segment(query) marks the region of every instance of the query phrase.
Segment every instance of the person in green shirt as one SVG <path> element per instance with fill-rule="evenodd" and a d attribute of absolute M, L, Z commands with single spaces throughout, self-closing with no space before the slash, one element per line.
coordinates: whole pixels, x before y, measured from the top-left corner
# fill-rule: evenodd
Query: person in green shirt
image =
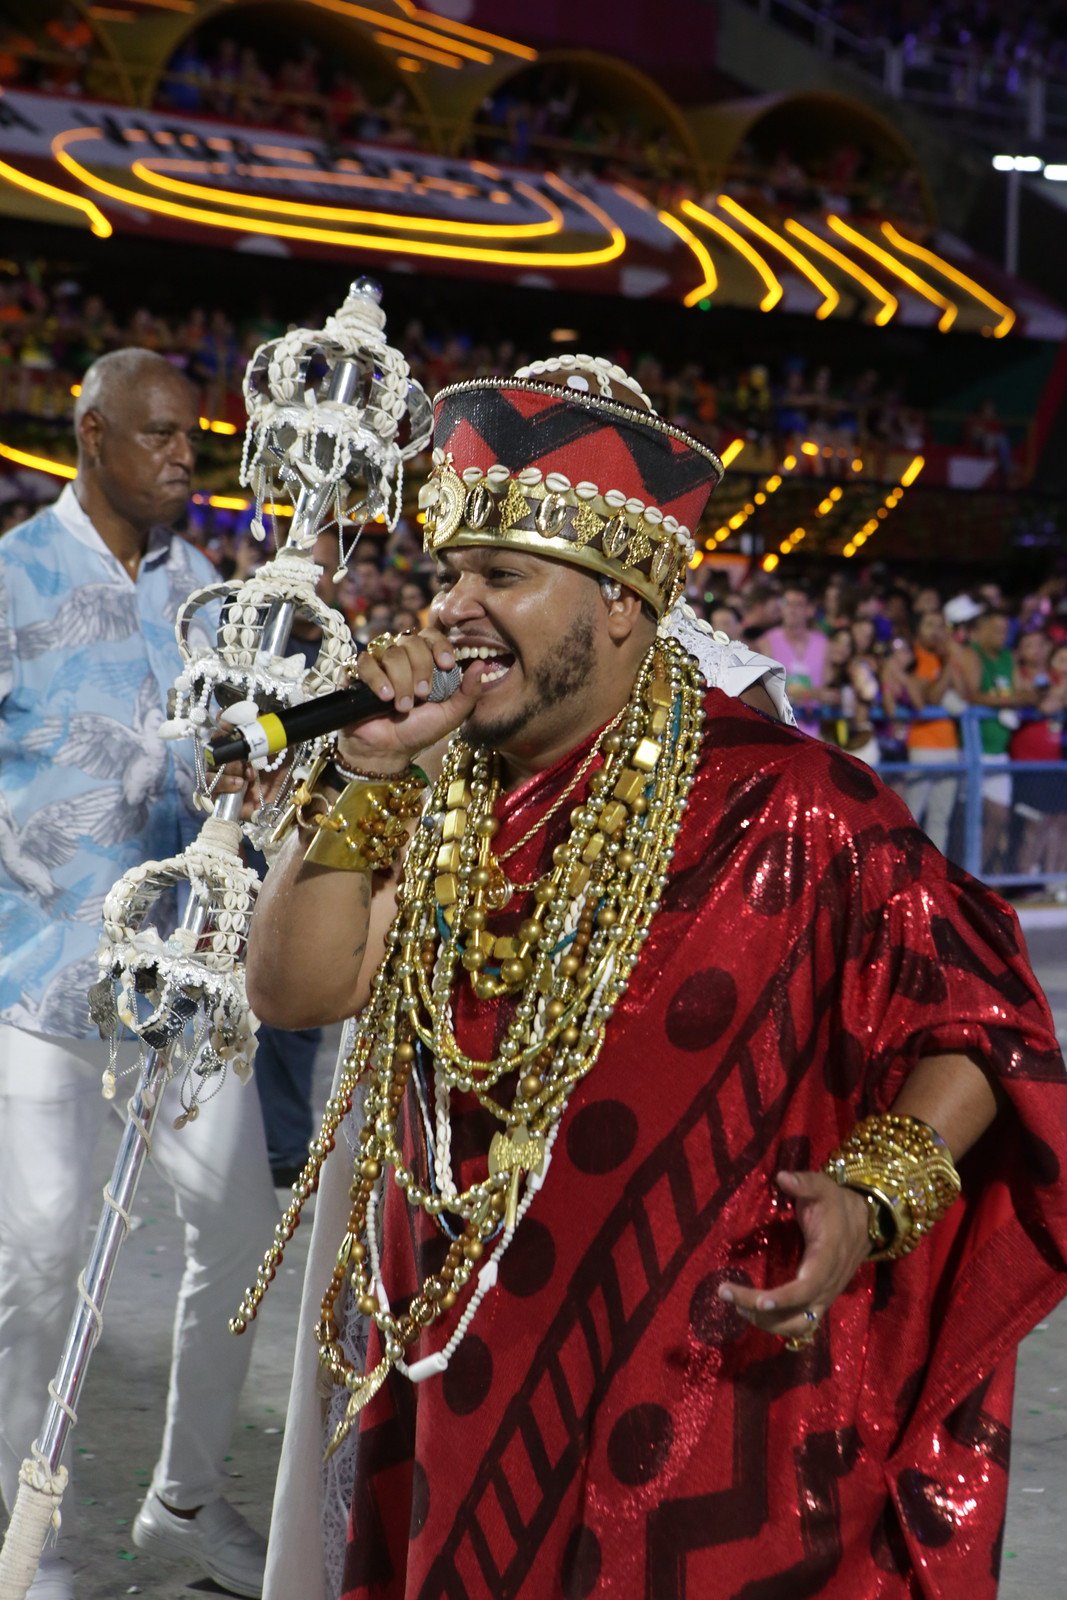
<path fill-rule="evenodd" d="M 1013 654 L 1007 646 L 1010 620 L 1004 611 L 990 607 L 974 620 L 968 645 L 960 654 L 960 678 L 969 703 L 1007 711 L 1034 704 L 1034 695 L 1017 684 Z M 1011 774 L 1005 770 L 989 774 L 982 782 L 983 810 L 982 871 L 989 873 L 1007 869 L 1012 790 Z M 983 761 L 992 763 L 1006 760 L 1014 723 L 996 718 L 983 719 L 980 730 Z"/>

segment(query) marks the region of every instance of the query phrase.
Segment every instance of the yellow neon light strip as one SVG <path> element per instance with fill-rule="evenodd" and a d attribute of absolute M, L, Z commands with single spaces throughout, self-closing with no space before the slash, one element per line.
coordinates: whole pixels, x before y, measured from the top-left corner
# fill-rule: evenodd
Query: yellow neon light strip
<path fill-rule="evenodd" d="M 488 238 L 532 238 L 559 233 L 563 225 L 563 214 L 557 205 L 541 196 L 531 186 L 516 185 L 548 210 L 549 216 L 542 222 L 523 224 L 464 223 L 435 218 L 400 217 L 391 213 L 283 200 L 261 195 L 231 196 L 242 208 L 292 216 L 344 222 L 360 222 L 382 227 L 402 225 L 406 230 Z M 141 159 L 131 163 L 131 173 L 145 183 L 168 192 L 219 203 L 221 198 L 218 188 L 186 182 L 155 170 Z M 308 176 L 302 172 L 297 175 L 302 178 Z"/>
<path fill-rule="evenodd" d="M 536 50 L 501 36 L 456 20 L 419 10 L 410 0 L 393 0 L 399 9 L 410 18 L 424 18 L 432 23 L 435 28 L 448 31 L 530 61 L 536 60 L 538 55 Z"/>
<path fill-rule="evenodd" d="M 457 70 L 465 65 L 461 56 L 445 53 L 439 49 L 415 42 L 411 39 L 403 36 L 398 37 L 378 29 L 372 33 L 373 40 L 387 48 Z M 489 62 L 492 58 L 483 52 Z"/>
<path fill-rule="evenodd" d="M 904 497 L 904 491 L 914 483 L 924 468 L 926 459 L 921 455 L 916 455 L 901 476 L 898 483 L 885 498 L 881 507 L 859 528 L 852 534 L 842 550 L 842 554 L 847 560 L 852 558 L 886 519 Z"/>
<path fill-rule="evenodd" d="M 600 265 L 618 258 L 626 249 L 626 236 L 602 209 L 551 174 L 548 179 L 607 231 L 610 242 L 597 248 L 572 253 L 505 250 L 386 237 L 306 227 L 281 221 L 261 221 L 234 213 L 220 214 L 164 200 L 137 190 L 127 189 L 96 176 L 68 153 L 67 144 L 100 137 L 99 128 L 66 130 L 52 140 L 53 157 L 66 171 L 95 192 L 140 209 L 215 228 L 431 258 L 475 261 L 512 266 L 522 265 L 573 268 Z"/>
<path fill-rule="evenodd" d="M 875 326 L 885 326 L 892 318 L 900 307 L 897 298 L 872 276 L 826 240 L 789 217 L 785 222 L 786 229 L 836 265 L 841 270 L 855 279 L 880 305 L 873 319 Z"/>
<path fill-rule="evenodd" d="M 718 277 L 710 254 L 702 243 L 685 224 L 668 212 L 661 210 L 657 214 L 661 223 L 677 235 L 691 249 L 704 275 L 704 281 L 696 288 L 688 292 L 683 298 L 682 304 L 686 307 L 692 307 L 700 300 L 713 294 L 718 286 Z"/>
<path fill-rule="evenodd" d="M 937 324 L 939 331 L 947 332 L 958 316 L 958 307 L 885 249 L 845 223 L 841 218 L 831 214 L 827 218 L 828 225 L 842 237 L 853 243 L 893 273 L 931 303 L 940 308 L 942 312 Z"/>
<path fill-rule="evenodd" d="M 680 202 L 681 209 L 689 216 L 720 236 L 753 267 L 765 285 L 766 292 L 759 304 L 762 311 L 769 311 L 781 300 L 783 293 L 781 284 L 765 260 L 745 238 L 721 219 L 715 216 L 693 201 L 683 198 Z"/>
<path fill-rule="evenodd" d="M 442 41 L 436 29 L 432 29 L 391 17 L 381 11 L 353 3 L 349 0 L 310 0 L 317 7 L 359 21 L 365 22 L 376 28 L 386 27 L 410 41 L 420 42 L 426 45 L 440 47 Z M 491 64 L 493 56 L 484 49 L 457 38 L 444 41 L 458 55 L 483 65 Z"/>
<path fill-rule="evenodd" d="M 80 196 L 75 195 L 35 178 L 0 160 L 0 179 L 4 179 L 14 186 L 73 209 L 77 209 L 87 216 L 91 230 L 95 236 L 102 238 L 111 237 L 112 226 L 96 205 Z"/>
<path fill-rule="evenodd" d="M 886 238 L 897 248 L 925 262 L 992 311 L 1000 320 L 992 330 L 993 337 L 1002 338 L 1008 333 L 1017 320 L 1015 312 L 974 280 L 936 253 L 905 237 L 890 222 L 883 222 L 881 226 Z"/>
<path fill-rule="evenodd" d="M 720 194 L 715 198 L 719 207 L 742 223 L 759 238 L 779 251 L 813 286 L 823 297 L 823 302 L 815 311 L 816 320 L 823 320 L 832 314 L 840 303 L 839 291 L 799 251 L 776 231 L 751 213 L 729 195 Z"/>
<path fill-rule="evenodd" d="M 320 185 L 352 186 L 400 195 L 410 192 L 411 185 L 400 180 L 374 178 L 363 174 L 356 164 L 341 160 L 334 172 L 317 171 L 311 180 Z M 230 176 L 230 168 L 222 160 L 206 163 L 197 160 L 156 157 L 153 165 L 145 170 L 167 177 L 175 173 L 185 172 L 202 175 L 214 173 L 223 178 Z M 243 177 L 289 182 L 307 181 L 310 175 L 308 168 L 250 164 L 242 168 Z M 210 191 L 213 198 L 219 198 L 219 190 L 215 188 Z M 296 157 L 301 152 L 291 151 Z"/>
<path fill-rule="evenodd" d="M 21 451 L 13 447 L 0 443 L 0 456 L 18 465 L 46 472 L 62 478 L 73 479 L 77 477 L 77 469 L 72 465 Z"/>
<path fill-rule="evenodd" d="M 791 471 L 796 467 L 796 457 L 791 455 L 786 457 L 780 467 L 765 480 L 750 502 L 746 502 L 743 510 L 736 512 L 705 541 L 705 550 L 711 550 L 728 538 L 732 532 L 739 531 L 758 506 L 762 505 L 781 487 L 784 480 L 781 473 Z M 721 455 L 724 466 L 728 466 L 739 455 L 746 442 L 742 440 L 734 440 Z"/>

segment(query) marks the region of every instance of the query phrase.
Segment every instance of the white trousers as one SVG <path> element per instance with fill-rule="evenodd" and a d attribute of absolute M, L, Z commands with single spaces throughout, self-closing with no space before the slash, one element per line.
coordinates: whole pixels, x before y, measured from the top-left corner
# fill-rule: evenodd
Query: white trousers
<path fill-rule="evenodd" d="M 917 820 L 942 855 L 946 852 L 953 813 L 959 788 L 959 780 L 954 774 L 942 774 L 936 777 L 908 780 L 903 797 Z M 915 765 L 930 765 L 947 764 L 959 759 L 959 751 L 952 749 L 920 748 L 909 750 L 907 761 Z"/>
<path fill-rule="evenodd" d="M 51 1038 L 0 1024 L 0 1491 L 9 1510 L 15 1498 L 18 1470 L 40 1428 L 76 1298 L 75 1281 L 88 1259 L 89 1229 L 99 1214 L 101 1200 L 91 1181 L 94 1147 L 109 1115 L 99 1087 L 108 1052 L 100 1041 Z M 178 1509 L 192 1509 L 217 1497 L 251 1351 L 251 1330 L 237 1339 L 226 1325 L 272 1237 L 277 1212 L 257 1094 L 230 1075 L 196 1120 L 178 1132 L 171 1124 L 180 1106 L 173 1083 L 164 1095 L 153 1134 L 152 1161 L 173 1187 L 184 1230 L 185 1268 L 178 1299 L 162 1449 L 152 1482 L 157 1493 Z M 122 1116 L 134 1077 L 126 1077 L 113 1104 Z"/>

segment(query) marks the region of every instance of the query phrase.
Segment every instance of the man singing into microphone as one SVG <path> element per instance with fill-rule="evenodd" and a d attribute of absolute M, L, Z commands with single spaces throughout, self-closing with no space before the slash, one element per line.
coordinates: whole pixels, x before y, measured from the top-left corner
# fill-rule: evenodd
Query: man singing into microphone
<path fill-rule="evenodd" d="M 45 1408 L 85 1259 L 85 1226 L 99 1205 L 91 1182 L 93 1152 L 108 1115 L 99 1084 L 109 1056 L 88 1017 L 87 989 L 97 976 L 96 950 L 103 897 L 127 867 L 179 853 L 200 826 L 189 804 L 193 778 L 158 735 L 167 691 L 181 666 L 173 634 L 176 609 L 192 590 L 216 578 L 209 563 L 169 529 L 186 507 L 200 428 L 194 387 L 160 355 L 131 348 L 103 356 L 87 370 L 75 411 L 79 473 L 54 504 L 0 539 L 0 1489 L 8 1509 Z M 165 1113 L 157 1120 L 152 1157 L 172 1185 L 185 1227 L 185 1269 L 179 1300 L 163 1443 L 153 1482 L 133 1529 L 134 1543 L 182 1557 L 241 1596 L 259 1595 L 266 1543 L 219 1493 L 249 1354 L 225 1334 L 225 1319 L 233 1282 L 251 1268 L 263 1226 L 276 1212 L 258 1107 L 229 1080 L 206 1115 L 177 1133 Z M 73 1571 L 64 1554 L 46 1552 L 30 1592 L 34 1600 L 73 1600 Z"/>
<path fill-rule="evenodd" d="M 702 643 L 675 607 L 700 512 L 721 471 L 710 451 L 657 417 L 631 382 L 596 365 L 463 383 L 439 395 L 425 535 L 444 584 L 427 629 L 364 653 L 359 670 L 384 712 L 346 731 L 297 796 L 292 829 L 256 909 L 247 978 L 254 1009 L 285 1027 L 360 1015 L 349 1065 L 298 1191 L 311 1192 L 328 1150 L 348 1198 L 319 1287 L 316 1335 L 321 1380 L 333 1391 L 325 1442 L 338 1460 L 358 1437 L 341 1591 L 345 1600 L 438 1597 L 819 1595 L 879 1600 L 995 1593 L 1016 1340 L 1064 1292 L 1065 1073 L 1009 907 L 944 861 L 877 777 L 846 756 L 708 688 L 698 664 Z M 299 1485 L 287 1480 L 276 1504 L 265 1594 L 318 1600 L 326 1586 L 289 1522 Z M 247 1326 L 296 1221 L 291 1209 L 235 1326 Z M 426 703 L 433 666 L 464 671 L 452 699 Z M 426 753 L 448 739 L 440 776 L 426 789 Z M 341 1128 L 353 1093 L 362 1115 Z"/>

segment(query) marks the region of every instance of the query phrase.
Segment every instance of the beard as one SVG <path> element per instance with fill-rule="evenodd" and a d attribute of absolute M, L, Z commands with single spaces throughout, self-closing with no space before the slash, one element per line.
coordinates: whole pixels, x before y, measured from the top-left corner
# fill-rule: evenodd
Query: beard
<path fill-rule="evenodd" d="M 595 661 L 595 635 L 591 615 L 585 613 L 577 617 L 552 654 L 534 667 L 530 675 L 530 689 L 526 702 L 510 715 L 472 727 L 469 720 L 463 727 L 463 739 L 471 746 L 483 748 L 499 748 L 521 733 L 534 718 L 572 698 L 584 687 L 592 673 Z"/>

